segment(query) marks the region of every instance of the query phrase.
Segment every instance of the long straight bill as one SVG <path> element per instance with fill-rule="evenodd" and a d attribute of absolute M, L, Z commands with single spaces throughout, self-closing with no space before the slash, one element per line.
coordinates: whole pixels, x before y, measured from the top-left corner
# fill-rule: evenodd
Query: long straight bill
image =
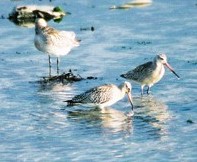
<path fill-rule="evenodd" d="M 178 75 L 168 63 L 165 63 L 166 67 L 168 67 L 173 74 L 177 76 L 178 79 L 180 79 L 179 75 Z"/>
<path fill-rule="evenodd" d="M 129 102 L 130 102 L 132 111 L 133 111 L 133 107 L 135 107 L 133 105 L 131 93 L 127 93 Z"/>

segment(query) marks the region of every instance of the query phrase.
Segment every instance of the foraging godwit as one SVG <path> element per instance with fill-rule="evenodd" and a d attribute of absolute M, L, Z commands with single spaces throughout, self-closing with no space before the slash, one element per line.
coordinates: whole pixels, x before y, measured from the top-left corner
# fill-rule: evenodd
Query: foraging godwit
<path fill-rule="evenodd" d="M 68 105 L 81 104 L 92 104 L 101 108 L 107 107 L 112 105 L 123 98 L 127 93 L 128 97 L 130 103 L 132 107 L 132 112 L 133 110 L 133 106 L 131 92 L 131 85 L 129 82 L 125 82 L 117 86 L 113 84 L 106 84 L 101 86 L 95 87 L 79 95 L 74 96 L 71 100 L 64 101 L 68 103 Z"/>
<path fill-rule="evenodd" d="M 164 54 L 160 54 L 155 57 L 153 61 L 148 62 L 138 66 L 134 69 L 129 71 L 125 74 L 122 74 L 121 77 L 132 80 L 140 84 L 141 84 L 141 93 L 143 96 L 143 90 L 144 86 L 148 85 L 147 94 L 149 94 L 150 90 L 150 88 L 162 78 L 165 72 L 165 70 L 164 65 L 170 69 L 172 73 L 173 73 L 177 76 L 178 80 L 180 78 L 173 69 L 168 63 L 167 60 L 167 56 Z"/>
<path fill-rule="evenodd" d="M 75 39 L 75 34 L 74 32 L 66 31 L 60 31 L 48 26 L 46 21 L 42 18 L 40 18 L 36 20 L 35 25 L 35 35 L 34 42 L 35 46 L 38 50 L 48 54 L 49 58 L 49 75 L 51 75 L 51 65 L 50 56 L 56 56 L 57 58 L 57 73 L 59 73 L 59 65 L 58 67 L 59 61 L 59 57 L 62 56 L 67 55 L 73 47 L 75 47 L 79 46 L 79 41 Z"/>

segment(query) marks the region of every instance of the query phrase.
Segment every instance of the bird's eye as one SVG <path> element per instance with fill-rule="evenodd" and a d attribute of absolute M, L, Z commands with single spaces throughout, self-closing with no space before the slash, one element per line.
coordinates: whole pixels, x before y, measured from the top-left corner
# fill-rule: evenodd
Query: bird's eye
<path fill-rule="evenodd" d="M 164 60 L 164 58 L 160 57 L 161 60 Z"/>
<path fill-rule="evenodd" d="M 126 84 L 125 87 L 128 94 L 131 90 L 131 87 Z"/>

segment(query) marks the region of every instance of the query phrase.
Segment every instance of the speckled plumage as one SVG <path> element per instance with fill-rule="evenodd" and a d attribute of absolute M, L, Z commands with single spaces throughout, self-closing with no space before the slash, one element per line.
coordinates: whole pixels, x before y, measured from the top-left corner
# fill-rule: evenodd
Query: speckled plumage
<path fill-rule="evenodd" d="M 148 94 L 151 86 L 152 86 L 159 81 L 160 81 L 163 76 L 165 72 L 164 64 L 165 65 L 179 78 L 179 77 L 170 66 L 167 62 L 167 58 L 165 54 L 160 54 L 155 57 L 153 61 L 145 63 L 136 67 L 135 69 L 131 70 L 126 73 L 121 75 L 121 77 L 131 80 L 132 80 L 140 84 L 141 84 L 141 92 L 143 95 L 143 90 L 144 86 L 148 86 L 148 88 L 147 92 Z"/>
<path fill-rule="evenodd" d="M 36 21 L 35 28 L 35 37 L 34 42 L 37 49 L 43 52 L 53 56 L 59 57 L 65 55 L 67 55 L 73 47 L 75 47 L 79 46 L 79 41 L 75 39 L 75 34 L 74 32 L 64 31 L 60 31 L 53 28 L 47 25 L 46 21 L 43 19 L 39 19 Z"/>
<path fill-rule="evenodd" d="M 60 31 L 53 28 L 47 25 L 47 23 L 44 19 L 40 18 L 36 20 L 35 25 L 35 33 L 34 42 L 35 46 L 38 50 L 43 52 L 49 55 L 49 67 L 50 65 L 50 56 L 54 56 L 57 57 L 57 70 L 59 69 L 58 66 L 58 58 L 61 56 L 67 55 L 71 50 L 74 46 L 75 47 L 79 46 L 79 42 L 76 38 L 75 33 L 71 31 Z"/>
<path fill-rule="evenodd" d="M 74 96 L 71 100 L 65 101 L 70 105 L 78 103 L 83 104 L 93 104 L 102 108 L 103 107 L 110 106 L 123 98 L 127 93 L 130 98 L 131 101 L 131 87 L 130 83 L 126 82 L 125 82 L 119 86 L 117 86 L 113 84 L 107 84 L 92 88 L 89 90 L 79 95 Z"/>

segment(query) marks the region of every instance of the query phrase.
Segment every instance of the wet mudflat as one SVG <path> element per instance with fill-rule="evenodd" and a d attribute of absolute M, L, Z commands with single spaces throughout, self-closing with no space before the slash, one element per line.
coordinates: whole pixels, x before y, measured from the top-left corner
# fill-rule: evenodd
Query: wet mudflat
<path fill-rule="evenodd" d="M 197 22 L 197 10 L 196 1 L 153 1 L 150 5 L 141 7 L 137 6 L 126 9 L 110 9 L 113 5 L 122 6 L 126 1 L 72 1 L 55 0 L 13 1 L 1 0 L 0 5 L 0 30 L 0 99 L 1 103 L 0 110 L 0 151 L 1 161 L 141 161 L 145 159 L 149 161 L 197 161 L 196 153 L 197 145 L 196 135 L 197 131 L 197 101 L 196 97 L 197 73 L 196 69 L 197 65 L 197 34 L 196 30 Z M 78 74 L 83 78 L 94 77 L 76 82 L 66 83 L 61 82 L 44 84 L 37 82 L 48 76 L 48 56 L 38 51 L 33 45 L 34 33 L 34 28 L 29 28 L 16 25 L 6 18 L 14 6 L 24 4 L 47 5 L 60 6 L 72 15 L 65 16 L 60 23 L 49 21 L 49 25 L 61 30 L 67 30 L 74 31 L 81 40 L 80 46 L 74 49 L 67 56 L 60 58 L 60 73 L 67 72 L 72 69 L 74 74 Z M 101 111 L 94 108 L 83 106 L 67 107 L 64 101 L 70 99 L 75 95 L 95 86 L 105 83 L 119 84 L 125 80 L 119 75 L 147 61 L 151 61 L 155 55 L 162 52 L 166 53 L 169 62 L 180 76 L 180 81 L 167 69 L 164 78 L 151 89 L 151 95 L 140 97 L 140 86 L 133 83 L 133 97 L 135 112 L 134 117 L 128 120 L 124 115 L 131 110 L 126 98 L 112 106 Z M 56 75 L 56 58 L 52 58 L 52 74 Z"/>

